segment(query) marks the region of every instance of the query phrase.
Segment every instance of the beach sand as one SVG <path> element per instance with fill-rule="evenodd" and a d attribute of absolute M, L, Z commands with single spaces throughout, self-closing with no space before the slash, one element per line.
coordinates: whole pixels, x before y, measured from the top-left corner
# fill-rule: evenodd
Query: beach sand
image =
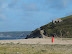
<path fill-rule="evenodd" d="M 62 40 L 61 38 L 54 38 L 53 43 L 52 42 L 51 38 L 44 39 L 40 38 L 42 39 L 37 38 L 35 39 L 22 39 L 10 40 L 0 40 L 1 45 L 2 44 L 5 43 L 13 43 L 18 44 L 16 43 L 25 44 L 72 44 L 72 39 L 66 39 Z"/>

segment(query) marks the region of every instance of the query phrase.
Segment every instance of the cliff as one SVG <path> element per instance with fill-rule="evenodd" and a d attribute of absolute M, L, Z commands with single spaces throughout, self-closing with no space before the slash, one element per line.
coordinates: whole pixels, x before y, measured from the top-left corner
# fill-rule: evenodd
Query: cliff
<path fill-rule="evenodd" d="M 58 37 L 71 38 L 72 38 L 72 15 L 65 17 L 54 20 L 51 22 L 43 26 L 42 26 L 39 28 L 33 31 L 32 31 L 30 35 L 27 35 L 26 39 L 29 38 L 38 38 L 36 37 L 40 38 L 51 37 L 51 36 Z"/>

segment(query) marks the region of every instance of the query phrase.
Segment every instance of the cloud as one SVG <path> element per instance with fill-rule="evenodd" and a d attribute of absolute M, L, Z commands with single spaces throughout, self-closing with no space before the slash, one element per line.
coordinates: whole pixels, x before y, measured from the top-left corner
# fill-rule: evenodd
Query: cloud
<path fill-rule="evenodd" d="M 72 1 L 70 0 L 62 0 L 63 2 L 63 6 L 66 7 L 67 7 L 68 2 Z"/>
<path fill-rule="evenodd" d="M 3 12 L 8 10 L 8 3 L 2 1 L 2 3 L 0 0 L 0 14 L 3 13 Z"/>
<path fill-rule="evenodd" d="M 6 1 L 4 0 L 0 0 L 1 1 Z"/>
<path fill-rule="evenodd" d="M 4 15 L 4 11 L 7 10 L 7 6 L 8 7 L 7 3 L 3 2 L 5 0 L 3 0 L 0 5 L 0 21 L 2 21 L 6 19 L 6 16 Z M 0 1 L 1 1 L 2 0 L 0 0 Z"/>
<path fill-rule="evenodd" d="M 31 4 L 27 4 L 23 3 L 22 8 L 26 11 L 38 11 L 40 9 L 38 9 L 36 4 L 32 3 Z"/>
<path fill-rule="evenodd" d="M 6 16 L 2 14 L 0 14 L 0 21 L 5 20 Z"/>
<path fill-rule="evenodd" d="M 16 4 L 18 1 L 19 0 L 12 0 L 10 4 L 8 4 L 9 9 L 10 8 L 13 8 Z"/>
<path fill-rule="evenodd" d="M 65 9 L 67 5 L 67 1 L 69 0 L 45 0 L 46 2 L 45 1 L 46 5 L 47 5 L 51 8 L 60 9 Z"/>
<path fill-rule="evenodd" d="M 67 16 L 72 15 L 72 12 L 69 12 L 65 14 Z"/>
<path fill-rule="evenodd" d="M 7 8 L 8 6 L 8 4 L 7 3 L 3 3 L 1 8 Z"/>

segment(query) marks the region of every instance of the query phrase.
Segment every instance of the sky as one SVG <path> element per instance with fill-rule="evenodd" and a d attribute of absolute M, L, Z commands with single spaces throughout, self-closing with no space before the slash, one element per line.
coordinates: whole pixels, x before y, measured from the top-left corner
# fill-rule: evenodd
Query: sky
<path fill-rule="evenodd" d="M 0 32 L 15 31 L 31 31 L 35 30 L 35 29 L 40 27 L 44 25 L 49 23 L 50 22 L 54 19 L 63 17 L 68 16 L 72 14 L 72 0 L 0 0 Z"/>

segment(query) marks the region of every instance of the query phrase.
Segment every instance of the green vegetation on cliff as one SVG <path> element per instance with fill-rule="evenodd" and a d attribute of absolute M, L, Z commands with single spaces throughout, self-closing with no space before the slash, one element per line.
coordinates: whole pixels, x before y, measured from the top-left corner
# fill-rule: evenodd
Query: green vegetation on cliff
<path fill-rule="evenodd" d="M 53 36 L 58 37 L 71 38 L 72 38 L 72 15 L 68 16 L 63 18 L 61 18 L 62 22 L 57 22 L 53 23 L 51 21 L 50 23 L 40 27 L 41 30 L 44 30 L 44 35 L 49 37 Z M 27 36 L 30 37 L 33 35 L 35 38 L 38 34 L 39 37 L 38 33 L 40 32 L 37 32 L 37 28 L 36 30 L 32 31 L 31 35 Z"/>

